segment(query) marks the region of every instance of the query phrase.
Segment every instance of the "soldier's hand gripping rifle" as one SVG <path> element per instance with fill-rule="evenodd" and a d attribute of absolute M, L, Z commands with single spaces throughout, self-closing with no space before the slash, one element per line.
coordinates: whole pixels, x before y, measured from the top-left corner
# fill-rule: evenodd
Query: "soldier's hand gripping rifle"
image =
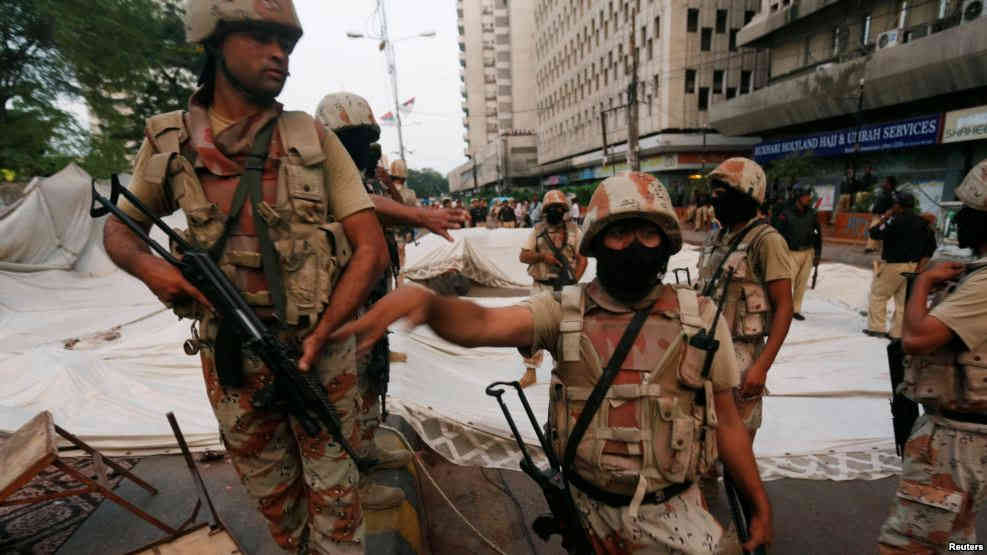
<path fill-rule="evenodd" d="M 558 292 L 562 287 L 576 283 L 575 274 L 570 265 L 568 260 L 561 251 L 554 243 L 547 233 L 546 229 L 537 237 L 543 238 L 549 247 L 557 261 L 559 262 L 561 269 L 560 275 L 553 280 L 553 288 Z"/>
<path fill-rule="evenodd" d="M 904 381 L 904 363 L 905 355 L 902 342 L 900 338 L 890 342 L 887 348 L 892 397 L 890 402 L 896 449 L 899 456 L 903 457 L 905 444 L 911 432 L 912 427 L 919 416 L 918 404 L 904 395 L 898 392 L 899 385 Z M 906 306 L 912 294 L 913 285 L 918 274 L 911 272 L 901 274 L 906 278 Z"/>
<path fill-rule="evenodd" d="M 196 248 L 153 213 L 135 196 L 120 184 L 117 175 L 111 177 L 111 199 L 101 196 L 96 189 L 94 179 L 92 185 L 93 200 L 90 215 L 95 218 L 112 213 L 138 237 L 166 261 L 178 269 L 186 280 L 203 293 L 215 309 L 220 319 L 232 322 L 243 347 L 259 358 L 275 377 L 273 387 L 260 390 L 252 401 L 255 406 L 270 406 L 275 402 L 296 418 L 307 434 L 315 438 L 323 427 L 353 460 L 361 471 L 368 470 L 376 461 L 358 456 L 343 435 L 341 421 L 315 371 L 303 373 L 297 367 L 298 349 L 284 344 L 267 328 L 247 303 L 227 276 L 220 269 L 207 252 Z M 183 254 L 180 260 L 153 239 L 131 218 L 116 206 L 120 194 L 147 217 L 177 245 Z"/>
<path fill-rule="evenodd" d="M 503 412 L 522 454 L 520 468 L 540 486 L 546 499 L 551 513 L 538 516 L 532 524 L 532 528 L 543 541 L 548 541 L 553 534 L 559 534 L 562 539 L 562 545 L 570 554 L 587 555 L 594 552 L 579 519 L 579 515 L 564 477 L 559 459 L 553 447 L 544 435 L 530 406 L 523 390 L 517 381 L 492 383 L 485 390 L 486 394 L 495 397 Z M 541 469 L 535 464 L 506 404 L 503 399 L 504 387 L 511 387 L 515 389 L 549 463 L 548 469 Z"/>

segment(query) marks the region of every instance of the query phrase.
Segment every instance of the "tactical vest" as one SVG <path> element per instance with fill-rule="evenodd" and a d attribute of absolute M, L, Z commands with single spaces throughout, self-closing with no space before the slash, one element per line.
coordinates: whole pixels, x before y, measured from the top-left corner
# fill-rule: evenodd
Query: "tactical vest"
<path fill-rule="evenodd" d="M 753 268 L 752 253 L 760 241 L 770 233 L 778 232 L 768 224 L 761 224 L 748 231 L 746 236 L 732 253 L 728 255 L 729 241 L 725 240 L 726 234 L 721 232 L 710 236 L 704 244 L 699 262 L 700 274 L 697 287 L 702 290 L 713 275 L 719 265 L 724 264 L 719 280 L 710 296 L 715 299 L 726 298 L 723 310 L 723 317 L 730 327 L 733 339 L 751 342 L 761 342 L 767 337 L 771 320 L 771 308 L 764 283 Z M 735 270 L 725 298 L 724 298 L 722 286 L 730 269 Z"/>
<path fill-rule="evenodd" d="M 261 202 L 256 217 L 264 218 L 279 258 L 285 297 L 285 325 L 314 324 L 328 302 L 331 291 L 349 259 L 352 251 L 341 224 L 330 221 L 326 182 L 323 167 L 325 156 L 313 119 L 306 113 L 285 111 L 278 119 L 271 150 L 275 150 L 278 137 L 283 150 L 276 185 L 276 203 Z M 162 186 L 187 216 L 188 230 L 182 232 L 196 248 L 209 250 L 222 235 L 227 217 L 210 198 L 186 153 L 188 137 L 183 112 L 177 111 L 149 118 L 146 132 L 156 152 L 144 166 L 142 177 L 150 183 Z M 274 306 L 269 290 L 251 290 L 251 285 L 266 284 L 261 271 L 261 254 L 259 237 L 240 231 L 231 237 L 217 263 L 243 294 L 248 304 L 262 309 Z M 205 310 L 196 305 L 174 307 L 180 317 L 203 319 Z"/>
<path fill-rule="evenodd" d="M 604 491 L 631 496 L 640 484 L 649 493 L 672 485 L 692 482 L 705 473 L 717 459 L 715 428 L 717 424 L 711 380 L 702 380 L 701 373 L 706 353 L 688 345 L 688 339 L 707 325 L 700 316 L 699 299 L 695 291 L 684 286 L 676 289 L 680 314 L 672 318 L 656 312 L 648 318 L 578 447 L 572 470 Z M 549 423 L 553 445 L 557 453 L 564 453 L 567 439 L 634 312 L 614 313 L 599 306 L 586 295 L 584 284 L 566 286 L 561 293 L 563 317 L 557 352 L 562 355 L 553 373 L 550 394 Z M 705 396 L 705 407 L 696 403 L 697 394 Z"/>
<path fill-rule="evenodd" d="M 565 244 L 558 249 L 565 256 L 573 271 L 576 254 L 578 231 L 578 225 L 568 220 L 565 224 Z M 527 272 L 535 281 L 544 281 L 558 277 L 560 273 L 560 268 L 543 262 L 539 262 L 528 266 Z M 541 253 L 545 252 L 552 253 L 552 249 L 547 243 L 544 237 L 540 237 L 543 231 L 548 231 L 549 237 L 553 234 L 545 222 L 539 222 L 534 228 L 533 232 L 536 238 L 535 243 L 535 252 Z"/>
<path fill-rule="evenodd" d="M 983 341 L 975 350 L 966 350 L 964 342 L 958 340 L 950 342 L 931 354 L 906 356 L 904 379 L 898 391 L 911 399 L 922 404 L 930 411 L 944 410 L 957 412 L 987 414 L 987 341 Z M 938 305 L 950 295 L 975 271 L 987 271 L 982 268 L 963 276 L 957 283 L 934 296 L 932 306 Z"/>

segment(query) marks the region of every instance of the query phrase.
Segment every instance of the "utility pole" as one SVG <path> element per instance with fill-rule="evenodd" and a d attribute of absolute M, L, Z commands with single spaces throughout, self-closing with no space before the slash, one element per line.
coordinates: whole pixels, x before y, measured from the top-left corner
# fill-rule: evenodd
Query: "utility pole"
<path fill-rule="evenodd" d="M 602 132 L 602 140 L 603 166 L 605 167 L 608 162 L 608 150 L 607 133 L 606 122 L 607 110 L 601 108 L 600 118 L 601 122 Z"/>
<path fill-rule="evenodd" d="M 632 60 L 632 70 L 631 79 L 627 93 L 628 100 L 627 115 L 628 119 L 627 126 L 627 146 L 628 150 L 627 157 L 628 165 L 631 171 L 640 171 L 638 134 L 639 120 L 638 87 L 638 72 L 639 54 L 636 42 L 636 11 L 631 11 L 631 25 L 630 48 Z"/>
<path fill-rule="evenodd" d="M 400 157 L 403 161 L 405 158 L 405 149 L 403 141 L 403 137 L 401 116 L 399 98 L 397 84 L 396 55 L 393 43 L 390 39 L 389 35 L 386 11 L 386 1 L 382 0 L 378 0 L 378 7 L 381 17 L 381 31 L 382 45 L 384 46 L 388 69 L 390 75 L 394 105 L 394 111 L 398 136 Z"/>

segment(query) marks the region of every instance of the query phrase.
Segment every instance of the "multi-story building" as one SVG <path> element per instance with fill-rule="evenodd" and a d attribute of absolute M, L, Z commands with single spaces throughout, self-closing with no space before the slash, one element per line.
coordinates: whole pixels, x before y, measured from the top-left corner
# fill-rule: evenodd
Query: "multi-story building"
<path fill-rule="evenodd" d="M 871 184 L 891 175 L 922 193 L 917 195 L 925 210 L 936 210 L 936 201 L 953 199 L 952 191 L 973 164 L 987 157 L 987 31 L 987 11 L 982 0 L 923 0 L 911 1 L 873 0 L 763 0 L 761 12 L 737 34 L 737 45 L 760 50 L 770 61 L 762 88 L 710 107 L 710 125 L 722 133 L 738 136 L 760 136 L 765 140 L 754 148 L 755 159 L 769 166 L 798 155 L 803 179 L 815 183 L 824 200 L 823 208 L 831 207 L 831 198 L 849 170 L 855 170 L 857 179 L 871 167 Z M 858 210 L 866 208 L 867 197 L 858 195 Z"/>
<path fill-rule="evenodd" d="M 639 150 L 641 169 L 660 176 L 676 191 L 684 191 L 691 177 L 729 155 L 748 152 L 756 139 L 725 137 L 709 126 L 709 110 L 719 102 L 752 93 L 766 68 L 767 58 L 740 48 L 737 39 L 740 29 L 754 18 L 761 0 L 535 0 L 537 68 L 535 93 L 537 97 L 538 161 L 543 184 L 550 185 L 593 181 L 625 169 L 630 84 L 634 78 L 632 43 L 638 59 L 636 96 L 638 104 Z M 603 134 L 608 145 L 608 160 L 603 160 Z"/>
<path fill-rule="evenodd" d="M 537 161 L 534 136 L 537 119 L 534 94 L 534 28 L 533 3 L 502 0 L 457 0 L 457 8 L 462 89 L 467 163 L 449 173 L 450 186 L 454 191 L 497 184 L 505 186 L 530 183 Z"/>

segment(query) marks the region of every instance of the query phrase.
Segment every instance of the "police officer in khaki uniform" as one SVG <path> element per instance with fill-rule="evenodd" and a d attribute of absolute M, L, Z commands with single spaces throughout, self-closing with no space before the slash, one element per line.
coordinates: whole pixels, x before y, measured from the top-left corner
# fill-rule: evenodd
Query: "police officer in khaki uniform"
<path fill-rule="evenodd" d="M 154 116 L 148 120 L 144 140 L 135 163 L 131 189 L 155 214 L 164 216 L 182 208 L 188 219 L 188 239 L 201 248 L 216 251 L 217 261 L 259 316 L 285 340 L 297 342 L 301 349 L 300 370 L 317 373 L 340 414 L 344 435 L 356 450 L 361 448 L 355 343 L 328 341 L 329 334 L 354 314 L 388 264 L 383 234 L 354 164 L 337 138 L 304 113 L 285 111 L 275 100 L 288 76 L 288 57 L 303 31 L 291 1 L 257 2 L 250 0 L 190 0 L 185 4 L 187 40 L 203 45 L 208 60 L 187 110 Z M 272 379 L 269 370 L 255 358 L 241 355 L 225 325 L 210 312 L 208 301 L 176 269 L 155 256 L 120 222 L 110 217 L 103 232 L 106 250 L 117 265 L 141 280 L 165 303 L 182 316 L 194 318 L 207 392 L 232 461 L 249 494 L 255 498 L 275 540 L 285 549 L 311 553 L 363 553 L 364 529 L 356 465 L 326 431 L 311 438 L 277 407 L 255 407 L 251 399 Z M 128 202 L 120 207 L 140 223 L 147 219 Z M 347 264 L 342 247 L 346 243 L 353 248 Z"/>
<path fill-rule="evenodd" d="M 542 204 L 542 220 L 533 229 L 522 249 L 519 258 L 521 262 L 528 265 L 528 273 L 533 279 L 532 294 L 543 292 L 559 291 L 562 287 L 573 284 L 579 281 L 586 269 L 587 261 L 578 251 L 581 234 L 576 223 L 564 217 L 571 209 L 570 202 L 563 192 L 558 190 L 550 190 L 545 194 Z M 520 381 L 522 388 L 537 382 L 536 371 L 543 359 L 543 351 L 537 351 L 533 356 L 524 358 L 525 372 Z M 549 240 L 562 255 L 572 274 L 569 281 L 562 281 L 563 265 L 547 242 Z"/>
<path fill-rule="evenodd" d="M 758 218 L 758 208 L 764 200 L 766 180 L 762 167 L 747 158 L 731 158 L 722 163 L 708 175 L 713 196 L 712 202 L 717 218 L 723 226 L 722 230 L 708 236 L 699 261 L 700 277 L 698 284 L 701 290 L 707 290 L 715 298 L 722 298 L 725 280 L 731 268 L 734 272 L 725 299 L 724 314 L 732 333 L 738 366 L 742 375 L 736 402 L 752 440 L 762 421 L 762 400 L 767 374 L 788 332 L 793 315 L 791 258 L 784 238 L 766 221 Z"/>
<path fill-rule="evenodd" d="M 877 224 L 869 230 L 870 237 L 882 242 L 881 260 L 877 263 L 869 294 L 868 324 L 863 333 L 871 336 L 901 338 L 906 289 L 905 273 L 914 272 L 922 259 L 931 257 L 936 247 L 934 234 L 930 234 L 927 225 L 915 211 L 916 199 L 910 192 L 896 192 L 891 210 L 883 215 Z M 893 298 L 895 305 L 890 331 L 886 330 L 887 301 Z"/>
<path fill-rule="evenodd" d="M 564 453 L 572 431 L 613 352 L 632 319 L 643 322 L 599 409 L 564 471 L 592 546 L 597 553 L 712 553 L 723 531 L 705 507 L 695 482 L 719 457 L 753 506 L 750 541 L 743 547 L 750 549 L 771 541 L 771 507 L 757 474 L 749 438 L 735 406 L 732 391 L 739 381 L 729 330 L 723 319 L 714 322 L 715 306 L 692 289 L 660 284 L 670 256 L 681 249 L 681 229 L 665 188 L 651 175 L 633 172 L 609 178 L 598 187 L 588 205 L 579 252 L 597 258 L 598 276 L 591 284 L 565 287 L 561 293 L 542 293 L 517 306 L 490 309 L 456 298 L 437 296 L 421 288 L 405 287 L 389 295 L 358 321 L 338 330 L 336 338 L 356 333 L 362 350 L 382 336 L 390 323 L 404 317 L 414 324 L 427 323 L 440 337 L 463 346 L 518 346 L 525 355 L 537 349 L 549 349 L 555 359 L 549 409 L 549 427 L 557 452 Z M 690 346 L 688 338 L 707 328 L 721 342 L 708 375 L 701 371 L 707 352 Z"/>
<path fill-rule="evenodd" d="M 923 405 L 924 413 L 915 424 L 905 446 L 902 474 L 890 515 L 881 528 L 878 550 L 881 554 L 963 552 L 978 550 L 975 526 L 978 512 L 987 496 L 987 389 L 983 386 L 987 378 L 987 160 L 972 169 L 954 194 L 965 205 L 956 215 L 959 247 L 972 249 L 977 260 L 969 264 L 946 262 L 931 266 L 916 278 L 904 314 L 903 349 L 907 355 L 904 380 L 899 391 Z"/>
<path fill-rule="evenodd" d="M 813 189 L 806 185 L 797 185 L 793 189 L 794 200 L 777 215 L 773 224 L 784 238 L 789 248 L 792 261 L 792 269 L 794 276 L 793 306 L 795 320 L 805 320 L 802 311 L 802 303 L 808 287 L 808 283 L 814 267 L 818 265 L 822 249 L 822 232 L 818 220 L 816 210 L 812 207 Z"/>

